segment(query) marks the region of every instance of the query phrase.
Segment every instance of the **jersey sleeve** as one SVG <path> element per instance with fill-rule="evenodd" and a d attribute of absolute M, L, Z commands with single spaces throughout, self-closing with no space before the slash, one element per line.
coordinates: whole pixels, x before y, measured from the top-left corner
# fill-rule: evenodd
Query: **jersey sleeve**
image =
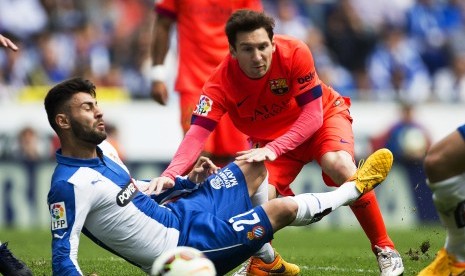
<path fill-rule="evenodd" d="M 278 156 L 296 148 L 311 137 L 323 124 L 323 111 L 321 98 L 307 104 L 302 107 L 302 112 L 298 118 L 287 132 L 273 141 L 267 144 L 266 147 L 270 149 Z"/>
<path fill-rule="evenodd" d="M 295 95 L 297 103 L 300 107 L 322 96 L 322 91 L 321 82 L 317 74 L 316 69 L 314 65 L 314 60 L 310 50 L 303 42 L 299 42 L 299 43 L 294 52 L 293 51 L 292 62 L 291 80 L 293 86 L 298 87 L 298 91 Z"/>
<path fill-rule="evenodd" d="M 191 124 L 200 126 L 210 131 L 214 130 L 217 124 L 225 113 L 227 112 L 227 108 L 225 106 L 225 90 L 227 90 L 227 80 L 224 79 L 224 71 L 221 71 L 212 76 L 205 84 L 204 86 L 198 102 L 192 115 L 192 119 Z"/>
<path fill-rule="evenodd" d="M 157 203 L 162 204 L 177 197 L 178 197 L 191 193 L 199 188 L 200 185 L 189 180 L 187 176 L 188 175 L 184 176 L 176 176 L 174 180 L 175 180 L 175 185 L 171 188 L 164 191 L 161 194 L 153 196 L 152 197 Z"/>
<path fill-rule="evenodd" d="M 75 197 L 74 185 L 64 181 L 60 181 L 52 184 L 48 197 L 48 202 L 51 218 L 52 248 L 52 267 L 53 275 L 82 275 L 77 260 L 80 235 L 89 207 L 85 200 L 77 203 Z"/>

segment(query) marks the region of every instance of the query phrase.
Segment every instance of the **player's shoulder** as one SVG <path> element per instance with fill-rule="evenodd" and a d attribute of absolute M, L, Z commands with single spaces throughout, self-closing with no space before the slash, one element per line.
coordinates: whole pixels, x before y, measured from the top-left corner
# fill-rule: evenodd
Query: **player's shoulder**
<path fill-rule="evenodd" d="M 98 145 L 98 146 L 104 155 L 109 158 L 113 161 L 118 164 L 126 170 L 127 170 L 126 166 L 125 165 L 121 159 L 117 150 L 111 143 L 106 140 L 105 140 Z"/>
<path fill-rule="evenodd" d="M 116 149 L 111 143 L 106 140 L 104 140 L 97 146 L 102 150 L 103 154 L 107 155 L 112 154 L 117 154 L 117 150 Z"/>
<path fill-rule="evenodd" d="M 276 44 L 276 46 L 285 49 L 283 50 L 291 51 L 300 48 L 308 48 L 307 44 L 301 40 L 293 37 L 292 36 L 277 34 L 279 35 L 274 35 L 273 39 Z"/>
<path fill-rule="evenodd" d="M 274 40 L 276 47 L 276 51 L 279 57 L 286 59 L 291 59 L 294 57 L 300 57 L 308 55 L 311 55 L 310 50 L 307 45 L 303 41 L 293 37 L 284 35 L 275 35 Z"/>

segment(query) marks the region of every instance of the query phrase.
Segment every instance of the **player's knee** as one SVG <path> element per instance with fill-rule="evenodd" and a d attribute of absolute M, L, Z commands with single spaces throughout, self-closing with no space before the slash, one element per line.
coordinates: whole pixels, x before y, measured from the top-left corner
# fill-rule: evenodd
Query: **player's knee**
<path fill-rule="evenodd" d="M 282 197 L 284 198 L 279 198 L 271 200 L 263 205 L 264 209 L 268 216 L 273 227 L 273 229 L 278 230 L 292 223 L 295 219 L 297 215 L 298 208 L 299 208 L 297 203 L 288 197 Z"/>
<path fill-rule="evenodd" d="M 338 161 L 336 161 L 332 164 L 331 164 L 324 170 L 325 174 L 329 176 L 336 186 L 340 186 L 341 185 L 349 179 L 355 173 L 356 169 L 354 163 L 350 162 L 345 162 L 342 160 Z"/>
<path fill-rule="evenodd" d="M 277 207 L 279 211 L 280 209 L 280 217 L 283 221 L 283 223 L 287 225 L 294 221 L 296 217 L 299 208 L 297 203 L 293 200 L 288 197 L 285 197 L 277 199 Z"/>
<path fill-rule="evenodd" d="M 329 176 L 336 186 L 340 186 L 355 173 L 356 169 L 355 163 L 353 162 L 353 158 L 348 152 L 344 151 L 338 151 L 334 152 L 329 152 L 323 155 L 321 159 L 321 166 L 324 173 Z"/>
<path fill-rule="evenodd" d="M 239 167 L 243 173 L 245 177 L 247 182 L 252 181 L 257 181 L 261 184 L 267 175 L 267 171 L 265 166 L 263 162 L 253 162 L 239 161 L 235 161 L 235 162 Z"/>

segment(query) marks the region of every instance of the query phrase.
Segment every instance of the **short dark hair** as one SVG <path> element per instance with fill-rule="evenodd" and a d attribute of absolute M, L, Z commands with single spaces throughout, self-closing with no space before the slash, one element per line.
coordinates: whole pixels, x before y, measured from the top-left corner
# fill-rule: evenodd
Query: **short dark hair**
<path fill-rule="evenodd" d="M 58 127 L 55 121 L 56 115 L 61 112 L 64 112 L 65 108 L 64 104 L 72 98 L 75 93 L 84 92 L 90 94 L 94 98 L 96 97 L 95 86 L 91 81 L 83 79 L 80 77 L 70 79 L 66 80 L 56 85 L 49 90 L 44 100 L 44 104 L 48 119 L 49 123 L 53 129 L 57 132 L 58 131 Z"/>
<path fill-rule="evenodd" d="M 233 13 L 229 18 L 226 24 L 225 30 L 228 40 L 229 44 L 235 49 L 235 44 L 237 40 L 237 34 L 240 32 L 250 32 L 262 28 L 264 28 L 268 34 L 268 36 L 272 41 L 274 33 L 275 21 L 272 17 L 267 15 L 263 12 L 259 12 L 251 10 L 244 9 L 240 9 Z"/>

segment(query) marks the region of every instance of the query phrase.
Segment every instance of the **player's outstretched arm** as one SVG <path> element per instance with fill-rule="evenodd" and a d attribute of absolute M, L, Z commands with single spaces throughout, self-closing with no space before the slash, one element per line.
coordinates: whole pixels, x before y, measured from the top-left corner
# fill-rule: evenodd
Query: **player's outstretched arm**
<path fill-rule="evenodd" d="M 12 49 L 13 51 L 17 51 L 18 49 L 18 48 L 11 40 L 0 34 L 0 46 L 4 46 L 3 47 Z"/>

